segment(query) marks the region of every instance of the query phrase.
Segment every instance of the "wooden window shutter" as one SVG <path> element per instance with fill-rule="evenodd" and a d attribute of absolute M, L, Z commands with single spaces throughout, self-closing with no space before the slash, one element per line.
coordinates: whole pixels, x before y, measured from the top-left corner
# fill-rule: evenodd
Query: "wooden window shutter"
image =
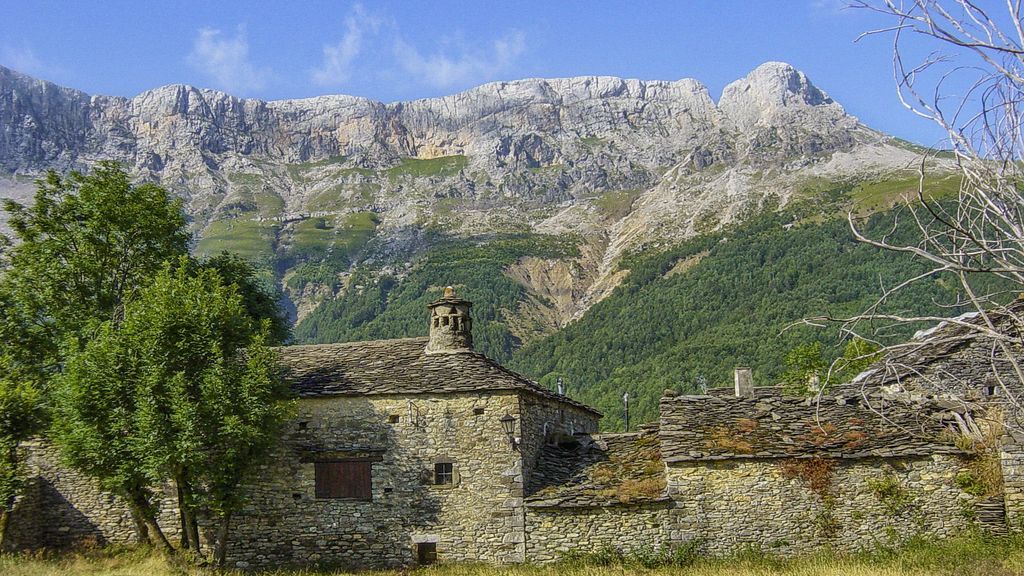
<path fill-rule="evenodd" d="M 315 481 L 315 496 L 319 499 L 343 498 L 350 499 L 370 500 L 372 496 L 371 462 L 363 460 L 320 462 L 314 463 Z"/>

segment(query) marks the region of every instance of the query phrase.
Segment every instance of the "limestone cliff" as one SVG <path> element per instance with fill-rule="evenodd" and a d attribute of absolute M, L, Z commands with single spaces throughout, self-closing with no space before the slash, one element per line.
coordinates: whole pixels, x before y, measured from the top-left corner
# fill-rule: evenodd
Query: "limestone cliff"
<path fill-rule="evenodd" d="M 528 262 L 508 272 L 536 295 L 535 312 L 549 325 L 558 326 L 607 294 L 617 283 L 616 261 L 628 250 L 675 240 L 728 222 L 769 200 L 784 203 L 810 178 L 875 177 L 906 165 L 916 153 L 864 125 L 788 64 L 766 63 L 726 88 L 717 104 L 697 80 L 645 81 L 607 77 L 532 79 L 488 84 L 446 97 L 388 104 L 346 95 L 266 102 L 183 85 L 163 86 L 131 98 L 92 96 L 0 67 L 0 197 L 23 196 L 32 177 L 47 169 L 83 169 L 99 159 L 118 159 L 141 179 L 156 180 L 184 197 L 203 250 L 232 249 L 274 261 L 279 277 L 305 263 L 330 260 L 337 269 L 369 257 L 381 266 L 402 266 L 426 228 L 458 236 L 527 231 L 580 237 L 582 255 L 567 264 Z M 324 290 L 290 290 L 323 298 Z"/>

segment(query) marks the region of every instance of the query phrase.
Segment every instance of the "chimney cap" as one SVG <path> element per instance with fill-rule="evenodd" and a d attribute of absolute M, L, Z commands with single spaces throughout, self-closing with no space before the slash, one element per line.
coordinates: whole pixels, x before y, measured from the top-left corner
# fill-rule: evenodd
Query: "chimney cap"
<path fill-rule="evenodd" d="M 428 304 L 428 308 L 432 308 L 442 304 L 451 304 L 472 307 L 472 302 L 458 297 L 456 296 L 454 286 L 448 285 L 443 290 L 442 296 L 438 299 Z"/>

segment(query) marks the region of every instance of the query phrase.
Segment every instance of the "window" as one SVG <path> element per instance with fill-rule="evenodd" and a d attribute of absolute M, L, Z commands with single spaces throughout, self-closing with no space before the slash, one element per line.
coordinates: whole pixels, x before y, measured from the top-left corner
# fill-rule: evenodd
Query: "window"
<path fill-rule="evenodd" d="M 398 415 L 390 415 L 388 419 L 388 422 L 392 424 L 396 424 L 400 422 L 400 416 Z"/>
<path fill-rule="evenodd" d="M 482 415 L 485 413 L 485 409 L 480 407 L 478 407 L 473 409 L 474 416 L 475 415 Z"/>
<path fill-rule="evenodd" d="M 453 484 L 454 476 L 454 468 L 452 463 L 448 462 L 449 463 L 436 463 L 434 469 L 434 485 L 449 485 Z"/>
<path fill-rule="evenodd" d="M 435 563 L 437 559 L 436 543 L 432 542 L 422 542 L 416 544 L 417 558 L 418 563 L 422 565 Z"/>
<path fill-rule="evenodd" d="M 351 460 L 349 461 L 315 462 L 315 496 L 319 499 L 348 499 L 371 500 L 371 462 L 364 460 Z"/>

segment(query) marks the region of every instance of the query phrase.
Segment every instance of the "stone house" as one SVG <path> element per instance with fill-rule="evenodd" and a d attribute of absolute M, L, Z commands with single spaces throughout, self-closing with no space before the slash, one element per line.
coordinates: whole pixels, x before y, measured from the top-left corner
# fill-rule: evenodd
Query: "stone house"
<path fill-rule="evenodd" d="M 572 551 L 597 551 L 610 546 L 624 552 L 683 546 L 707 554 L 723 554 L 749 546 L 786 555 L 826 547 L 849 550 L 887 544 L 917 534 L 945 537 L 976 524 L 996 532 L 1006 528 L 1002 512 L 1017 514 L 1022 504 L 1010 487 L 1018 485 L 1019 462 L 1011 456 L 1000 459 L 1000 485 L 981 489 L 964 481 L 979 457 L 955 435 L 972 411 L 926 394 L 899 392 L 884 384 L 837 389 L 816 399 L 785 397 L 775 388 L 754 388 L 748 374 L 738 374 L 736 389 L 698 396 L 664 393 L 658 422 L 629 434 L 597 434 L 600 413 L 563 395 L 549 391 L 472 350 L 471 304 L 448 290 L 429 307 L 429 337 L 281 348 L 281 358 L 298 399 L 298 410 L 268 462 L 259 469 L 249 487 L 249 501 L 234 525 L 228 563 L 241 568 L 334 563 L 355 567 L 393 567 L 437 561 L 548 562 Z M 30 449 L 36 478 L 12 519 L 12 531 L 21 547 L 65 546 L 89 539 L 100 543 L 131 541 L 132 524 L 125 508 L 82 477 L 57 465 L 51 449 L 41 442 Z M 161 524 L 175 534 L 173 498 L 167 498 Z"/>

